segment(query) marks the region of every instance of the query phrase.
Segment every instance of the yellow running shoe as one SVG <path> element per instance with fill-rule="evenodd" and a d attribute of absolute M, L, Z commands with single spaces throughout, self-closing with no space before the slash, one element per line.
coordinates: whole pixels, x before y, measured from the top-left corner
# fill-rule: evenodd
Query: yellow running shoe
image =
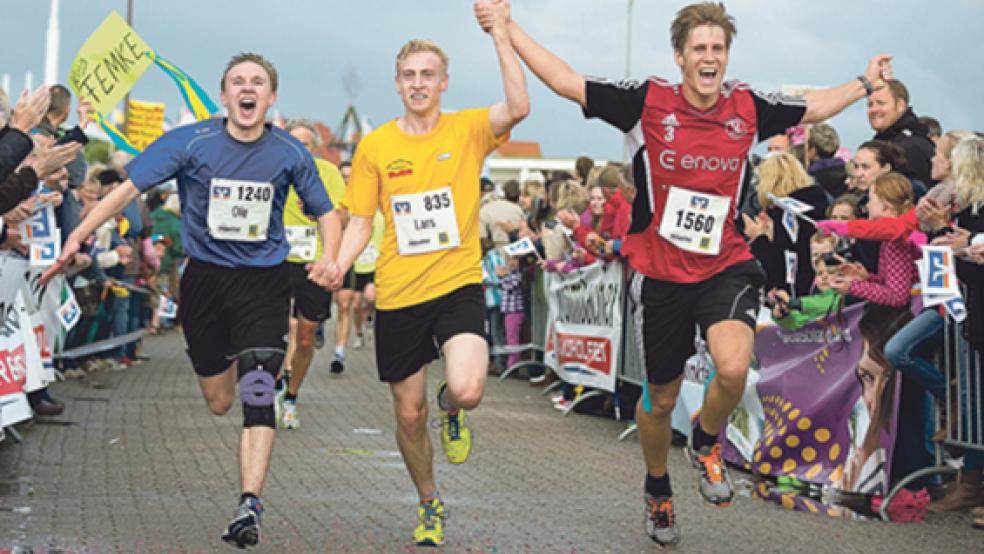
<path fill-rule="evenodd" d="M 442 428 L 441 437 L 443 449 L 449 462 L 453 464 L 460 464 L 465 462 L 470 454 L 471 444 L 471 434 L 465 422 L 465 413 L 464 409 L 458 409 L 456 414 L 452 415 L 446 411 L 442 410 Z M 443 380 L 438 384 L 438 399 L 447 382 Z"/>
<path fill-rule="evenodd" d="M 443 523 L 447 516 L 445 508 L 440 499 L 435 497 L 421 502 L 418 506 L 418 525 L 414 531 L 413 538 L 416 545 L 423 546 L 441 546 L 444 542 L 444 536 Z"/>

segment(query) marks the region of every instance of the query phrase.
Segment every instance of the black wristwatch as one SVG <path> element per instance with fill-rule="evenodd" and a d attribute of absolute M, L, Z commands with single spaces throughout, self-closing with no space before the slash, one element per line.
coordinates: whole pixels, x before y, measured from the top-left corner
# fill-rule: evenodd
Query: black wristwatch
<path fill-rule="evenodd" d="M 870 96 L 874 91 L 872 83 L 863 75 L 859 75 L 857 78 L 863 86 L 865 90 L 866 96 Z"/>

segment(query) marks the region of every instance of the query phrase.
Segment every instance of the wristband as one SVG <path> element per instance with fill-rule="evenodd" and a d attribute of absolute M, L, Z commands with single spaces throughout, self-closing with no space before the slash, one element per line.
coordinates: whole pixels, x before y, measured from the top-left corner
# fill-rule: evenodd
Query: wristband
<path fill-rule="evenodd" d="M 863 75 L 859 75 L 857 78 L 861 83 L 865 90 L 866 96 L 870 96 L 874 91 L 872 83 Z"/>

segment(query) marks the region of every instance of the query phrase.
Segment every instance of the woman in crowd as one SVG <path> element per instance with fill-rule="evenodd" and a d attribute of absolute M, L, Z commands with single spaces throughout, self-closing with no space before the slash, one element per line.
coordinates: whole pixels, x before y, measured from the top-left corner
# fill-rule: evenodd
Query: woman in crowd
<path fill-rule="evenodd" d="M 812 207 L 805 215 L 814 220 L 821 219 L 825 214 L 828 202 L 826 193 L 816 185 L 797 160 L 787 152 L 768 155 L 758 166 L 758 199 L 763 210 L 756 219 L 744 214 L 745 232 L 750 240 L 753 254 L 762 264 L 766 274 L 766 290 L 780 289 L 794 292 L 796 296 L 805 296 L 810 294 L 815 276 L 810 255 L 810 238 L 815 232 L 814 226 L 802 219 L 789 216 L 780 208 L 774 205 L 770 197 L 789 197 Z M 793 283 L 789 283 L 787 263 L 795 266 Z"/>

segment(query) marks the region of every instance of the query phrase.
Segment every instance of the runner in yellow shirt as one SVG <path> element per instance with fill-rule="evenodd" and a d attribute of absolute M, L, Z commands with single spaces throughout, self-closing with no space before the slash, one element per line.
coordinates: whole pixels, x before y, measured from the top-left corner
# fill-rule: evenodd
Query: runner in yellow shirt
<path fill-rule="evenodd" d="M 332 294 L 306 278 L 307 271 L 305 267 L 321 256 L 322 245 L 316 221 L 307 214 L 295 190 L 290 188 L 284 207 L 284 227 L 290 247 L 290 252 L 287 260 L 290 274 L 290 289 L 293 306 L 291 314 L 288 347 L 285 359 L 285 378 L 278 382 L 277 409 L 277 423 L 285 429 L 296 429 L 299 425 L 297 406 L 297 395 L 313 358 L 316 332 L 331 315 Z M 336 166 L 320 158 L 314 160 L 321 180 L 333 204 L 340 207 L 345 189 L 341 174 Z M 320 146 L 321 140 L 314 123 L 305 119 L 295 119 L 286 123 L 286 130 L 303 144 L 314 155 Z"/>
<path fill-rule="evenodd" d="M 376 354 L 379 379 L 390 384 L 397 420 L 396 438 L 405 463 L 420 496 L 414 540 L 419 545 L 441 545 L 444 540 L 445 509 L 434 481 L 432 451 L 427 429 L 426 365 L 444 354 L 446 380 L 438 386 L 438 403 L 442 412 L 442 445 L 451 463 L 465 462 L 470 450 L 470 433 L 464 422 L 464 410 L 476 408 L 482 396 L 489 352 L 484 336 L 484 299 L 481 283 L 479 228 L 480 173 L 485 157 L 508 138 L 509 130 L 528 114 L 529 103 L 524 76 L 507 35 L 504 5 L 498 3 L 490 27 L 504 86 L 505 100 L 487 108 L 441 113 L 441 95 L 448 86 L 447 57 L 437 44 L 426 40 L 410 40 L 396 58 L 396 85 L 406 112 L 363 138 L 353 158 L 352 174 L 344 201 L 352 215 L 339 252 L 339 272 L 331 285 L 340 287 L 342 276 L 369 242 L 376 209 L 383 212 L 386 225 L 376 269 Z"/>
<path fill-rule="evenodd" d="M 377 211 L 372 220 L 372 235 L 369 243 L 353 264 L 352 269 L 355 275 L 352 304 L 353 308 L 353 325 L 356 335 L 354 346 L 357 349 L 362 348 L 366 342 L 364 330 L 364 323 L 374 308 L 376 294 L 374 280 L 376 264 L 386 224 L 385 219 L 381 212 Z"/>

